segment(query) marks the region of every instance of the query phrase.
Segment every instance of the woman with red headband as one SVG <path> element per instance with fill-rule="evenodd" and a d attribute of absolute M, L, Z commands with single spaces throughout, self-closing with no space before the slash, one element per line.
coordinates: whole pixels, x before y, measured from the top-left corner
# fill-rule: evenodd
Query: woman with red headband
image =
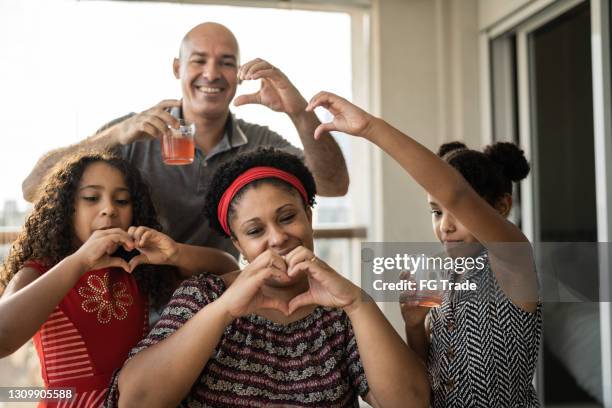
<path fill-rule="evenodd" d="M 241 156 L 218 170 L 210 186 L 205 208 L 213 228 L 227 235 L 249 263 L 241 272 L 220 276 L 204 274 L 185 281 L 175 293 L 155 328 L 130 354 L 130 358 L 116 376 L 107 401 L 109 406 L 254 407 L 264 406 L 289 407 L 357 407 L 359 395 L 375 407 L 419 407 L 428 405 L 429 389 L 425 371 L 416 354 L 403 342 L 373 301 L 364 297 L 360 289 L 313 254 L 312 208 L 316 189 L 312 175 L 299 158 L 279 151 L 267 149 Z"/>

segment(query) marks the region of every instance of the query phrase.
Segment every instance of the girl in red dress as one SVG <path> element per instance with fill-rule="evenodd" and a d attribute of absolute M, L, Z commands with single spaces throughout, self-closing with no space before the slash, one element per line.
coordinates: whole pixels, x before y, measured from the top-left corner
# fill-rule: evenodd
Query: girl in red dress
<path fill-rule="evenodd" d="M 0 276 L 0 284 L 5 288 L 0 303 L 0 358 L 10 355 L 32 337 L 41 363 L 43 381 L 47 388 L 73 388 L 72 400 L 42 401 L 38 407 L 66 406 L 96 407 L 102 404 L 112 373 L 122 365 L 129 351 L 148 331 L 148 307 L 160 308 L 166 303 L 182 276 L 204 271 L 223 273 L 238 268 L 231 256 L 214 249 L 179 244 L 156 230 L 160 229 L 149 193 L 138 172 L 122 159 L 104 154 L 83 154 L 68 160 L 50 177 L 21 234 L 12 247 Z"/>

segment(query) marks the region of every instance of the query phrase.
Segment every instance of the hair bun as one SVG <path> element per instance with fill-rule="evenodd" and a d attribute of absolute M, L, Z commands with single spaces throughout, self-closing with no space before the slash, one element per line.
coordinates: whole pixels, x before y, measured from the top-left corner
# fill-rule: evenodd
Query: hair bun
<path fill-rule="evenodd" d="M 517 182 L 525 178 L 531 169 L 525 157 L 523 150 L 513 143 L 503 142 L 498 142 L 489 146 L 484 149 L 484 154 L 488 156 L 491 160 L 501 166 L 504 175 L 511 181 Z"/>
<path fill-rule="evenodd" d="M 448 153 L 455 150 L 466 149 L 467 149 L 467 147 L 464 143 L 456 141 L 451 142 L 447 143 L 441 145 L 438 150 L 437 154 L 440 158 L 444 156 Z"/>

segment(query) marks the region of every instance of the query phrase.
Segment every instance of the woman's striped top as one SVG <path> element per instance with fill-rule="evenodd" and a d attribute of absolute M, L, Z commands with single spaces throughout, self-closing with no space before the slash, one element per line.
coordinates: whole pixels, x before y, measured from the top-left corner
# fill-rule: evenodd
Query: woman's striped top
<path fill-rule="evenodd" d="M 257 315 L 251 315 L 234 320 L 225 330 L 218 345 L 191 390 L 181 403 L 180 407 L 251 407 L 268 406 L 313 407 L 358 407 L 358 395 L 365 396 L 369 390 L 350 321 L 343 311 L 336 309 L 317 307 L 311 314 L 300 320 L 286 325 L 277 324 Z M 175 293 L 154 329 L 130 353 L 130 357 L 163 340 L 179 329 L 191 317 L 209 303 L 219 298 L 226 289 L 224 281 L 214 275 L 204 274 L 185 281 Z M 107 401 L 108 406 L 117 406 L 118 394 L 116 374 Z"/>

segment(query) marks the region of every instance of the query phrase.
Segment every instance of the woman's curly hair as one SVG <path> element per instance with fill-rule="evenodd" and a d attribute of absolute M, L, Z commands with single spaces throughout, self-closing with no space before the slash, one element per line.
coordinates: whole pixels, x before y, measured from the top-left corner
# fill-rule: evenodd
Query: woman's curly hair
<path fill-rule="evenodd" d="M 239 155 L 234 160 L 224 163 L 215 171 L 207 188 L 204 210 L 206 216 L 212 229 L 225 236 L 226 234 L 218 220 L 217 208 L 223 194 L 235 179 L 250 168 L 262 166 L 274 167 L 296 176 L 305 188 L 308 202 L 304 205 L 311 208 L 315 205 L 316 185 L 312 174 L 300 158 L 292 154 L 273 148 L 258 148 L 257 150 Z M 282 180 L 274 178 L 266 178 L 252 182 L 243 188 L 234 196 L 228 211 L 228 220 L 233 217 L 237 203 L 246 191 L 263 183 L 269 183 L 283 188 L 292 193 L 298 194 L 294 187 Z"/>
<path fill-rule="evenodd" d="M 139 172 L 126 161 L 109 153 L 86 152 L 74 155 L 59 164 L 41 186 L 39 197 L 20 234 L 13 244 L 0 273 L 0 285 L 5 287 L 12 278 L 23 266 L 26 261 L 37 261 L 50 268 L 74 252 L 75 232 L 74 227 L 75 199 L 81 178 L 85 170 L 90 164 L 101 162 L 108 164 L 122 173 L 129 190 L 132 203 L 132 225 L 149 227 L 157 230 L 161 229 L 148 187 L 142 179 Z M 140 289 L 147 294 L 153 307 L 161 307 L 168 301 L 179 280 L 179 272 L 175 267 L 155 265 L 139 265 L 133 273 Z"/>
<path fill-rule="evenodd" d="M 460 142 L 450 142 L 440 146 L 437 154 L 445 161 L 458 170 L 477 193 L 493 206 L 506 194 L 512 194 L 512 182 L 517 182 L 523 179 L 528 175 L 530 168 L 522 150 L 516 145 L 512 143 L 500 142 L 487 146 L 482 152 L 470 149 L 464 144 Z"/>

